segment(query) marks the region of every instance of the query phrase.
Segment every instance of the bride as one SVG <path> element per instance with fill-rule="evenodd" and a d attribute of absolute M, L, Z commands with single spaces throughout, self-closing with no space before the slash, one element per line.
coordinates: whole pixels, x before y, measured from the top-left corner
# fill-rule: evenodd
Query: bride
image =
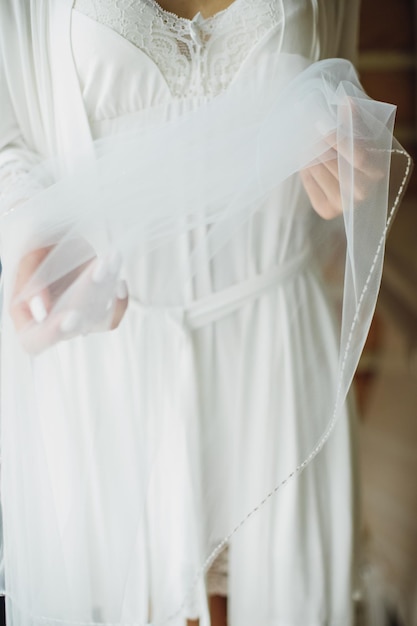
<path fill-rule="evenodd" d="M 5 303 L 2 344 L 2 498 L 4 529 L 4 586 L 9 624 L 148 624 L 258 626 L 353 625 L 353 596 L 358 584 L 354 412 L 346 395 L 375 305 L 387 219 L 393 109 L 366 99 L 350 65 L 333 57 L 355 59 L 358 3 L 339 0 L 50 0 L 3 0 L 0 10 L 0 165 L 1 235 Z M 343 305 L 335 305 L 332 292 L 344 289 Z M 394 204 L 398 204 L 407 169 Z"/>

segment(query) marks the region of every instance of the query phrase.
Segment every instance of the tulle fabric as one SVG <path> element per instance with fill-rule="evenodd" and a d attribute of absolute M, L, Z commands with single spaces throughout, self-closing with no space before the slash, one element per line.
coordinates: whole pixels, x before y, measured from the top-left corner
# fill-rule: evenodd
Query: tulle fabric
<path fill-rule="evenodd" d="M 330 437 L 341 414 L 372 316 L 380 283 L 386 234 L 410 174 L 411 160 L 393 138 L 394 106 L 373 101 L 364 94 L 350 62 L 334 59 L 310 64 L 305 58 L 282 53 L 269 60 L 269 81 L 254 74 L 249 81 L 233 83 L 226 93 L 166 123 L 142 126 L 139 118 L 129 117 L 129 131 L 95 142 L 93 159 L 83 159 L 70 174 L 60 162 L 44 162 L 10 189 L 1 202 L 1 237 L 5 300 L 2 343 L 3 495 L 5 518 L 7 594 L 13 601 L 13 623 L 86 623 L 183 624 L 184 618 L 205 616 L 205 573 L 217 555 L 249 526 L 268 517 L 268 509 L 281 492 L 304 478 L 299 475 L 333 444 Z M 232 337 L 235 313 L 254 301 L 270 332 L 243 343 L 217 378 L 227 388 L 230 377 L 240 376 L 242 393 L 229 423 L 214 412 L 201 423 L 197 408 L 209 400 L 210 391 L 196 382 L 196 332 L 212 324 L 228 326 Z M 199 298 L 193 296 L 193 286 L 226 261 L 243 229 L 262 211 L 275 211 L 280 230 L 288 235 L 278 265 Z M 342 214 L 330 221 L 321 220 L 303 203 L 271 205 L 271 197 L 303 193 L 298 177 L 304 169 L 337 160 Z M 281 412 L 293 417 L 290 431 L 273 415 L 256 425 L 256 415 L 268 415 L 268 394 L 275 392 L 266 370 L 247 370 L 241 365 L 263 351 L 278 365 Z M 39 294 L 47 304 L 47 318 L 14 328 L 9 310 L 28 307 Z M 108 333 L 117 303 L 120 277 L 129 285 L 129 312 L 118 330 Z M 39 249 L 48 252 L 34 274 L 23 285 L 18 282 L 23 262 Z M 251 415 L 250 446 L 240 447 L 235 420 Z M 251 386 L 265 387 L 265 405 L 252 406 Z M 279 449 L 274 467 L 262 468 L 262 454 L 271 455 Z M 150 272 L 155 282 L 144 290 L 140 273 Z M 76 311 L 76 327 L 64 332 L 63 323 Z M 266 298 L 275 305 L 264 311 L 262 301 Z M 105 266 L 105 279 L 93 278 Z M 273 310 L 280 311 L 279 319 L 269 320 Z"/>

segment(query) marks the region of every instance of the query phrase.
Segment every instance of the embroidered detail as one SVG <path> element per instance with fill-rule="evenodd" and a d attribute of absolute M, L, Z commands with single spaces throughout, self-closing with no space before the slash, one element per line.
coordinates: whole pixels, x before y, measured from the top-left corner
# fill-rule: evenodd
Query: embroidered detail
<path fill-rule="evenodd" d="M 203 18 L 199 12 L 192 20 L 182 18 L 164 9 L 154 0 L 75 0 L 73 8 L 116 32 L 147 54 L 156 64 L 164 76 L 173 96 L 179 98 L 198 96 L 213 97 L 226 89 L 233 79 L 250 51 L 282 18 L 281 2 L 277 0 L 235 0 L 229 7 L 209 18 Z"/>

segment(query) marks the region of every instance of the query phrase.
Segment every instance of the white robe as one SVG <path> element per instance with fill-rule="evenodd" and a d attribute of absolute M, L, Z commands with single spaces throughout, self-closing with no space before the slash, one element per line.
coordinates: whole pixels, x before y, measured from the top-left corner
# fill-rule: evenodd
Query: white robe
<path fill-rule="evenodd" d="M 116 334 L 88 338 L 57 349 L 54 359 L 40 357 L 34 384 L 45 390 L 52 379 L 50 395 L 36 398 L 43 428 L 42 434 L 21 422 L 22 444 L 6 433 L 6 460 L 33 441 L 34 460 L 43 446 L 54 498 L 37 491 L 30 502 L 45 505 L 45 526 L 30 528 L 30 563 L 14 563 L 14 538 L 7 496 L 11 497 L 11 483 L 4 484 L 6 555 L 6 590 L 10 622 L 26 624 L 29 613 L 35 624 L 49 618 L 67 623 L 106 622 L 145 624 L 151 603 L 154 623 L 163 623 L 181 604 L 199 565 L 199 538 L 193 516 L 198 520 L 204 494 L 210 503 L 207 515 L 210 542 L 220 542 L 275 485 L 274 460 L 277 456 L 285 469 L 293 470 L 291 450 L 303 445 L 302 434 L 309 425 L 293 421 L 301 403 L 301 416 L 317 402 L 312 412 L 320 410 L 321 398 L 303 398 L 303 376 L 311 374 L 321 353 L 317 346 L 333 342 L 332 320 L 318 280 L 300 273 L 294 291 L 303 290 L 312 307 L 297 320 L 298 332 L 292 335 L 291 289 L 278 286 L 235 313 L 190 334 L 177 331 L 183 321 L 170 313 L 162 323 L 143 312 L 129 314 Z M 264 506 L 261 514 L 254 515 L 232 538 L 229 568 L 230 621 L 232 626 L 296 626 L 352 623 L 352 592 L 355 567 L 355 502 L 351 430 L 346 409 L 328 445 L 304 474 Z M 70 169 L 76 167 L 75 158 L 91 153 L 91 126 L 86 113 L 85 84 L 80 86 L 71 38 L 71 1 L 17 2 L 6 0 L 0 11 L 1 80 L 0 165 L 4 186 L 26 172 L 40 157 L 61 156 Z M 166 432 L 159 452 L 173 471 L 153 478 L 173 500 L 150 501 L 145 533 L 135 535 L 139 511 L 122 497 L 119 505 L 127 524 L 114 521 L 122 536 L 136 538 L 118 548 L 111 518 L 121 487 L 135 475 L 135 454 L 152 454 L 152 449 L 129 449 L 131 440 L 158 437 L 159 420 L 130 421 L 122 433 L 110 426 L 106 445 L 96 454 L 103 455 L 102 475 L 86 474 L 88 457 L 81 448 L 77 475 L 68 442 L 81 436 L 80 448 L 96 447 L 95 428 L 117 411 L 101 399 L 101 387 L 106 379 L 110 388 L 119 388 L 123 414 L 146 413 L 164 415 L 168 405 L 161 402 L 152 372 L 167 382 L 163 390 L 170 400 Z M 334 56 L 353 57 L 356 43 L 357 3 L 311 2 L 319 15 L 316 58 Z M 60 546 L 72 501 L 92 485 L 98 501 L 89 501 L 83 542 L 76 544 L 76 533 Z M 201 465 L 211 468 L 208 475 L 200 479 L 199 441 L 206 436 L 204 425 L 219 419 L 217 461 L 206 457 Z M 183 624 L 186 617 L 201 617 L 203 626 L 209 623 L 202 579 L 193 593 L 193 602 L 168 623 Z M 289 27 L 286 51 L 311 56 L 311 43 Z M 227 476 L 226 502 L 216 493 L 227 470 L 231 450 L 238 475 Z M 64 569 L 40 562 L 49 537 L 48 556 L 54 564 L 57 550 L 63 550 Z M 331 357 L 317 376 L 317 390 L 334 375 Z M 219 271 L 217 289 L 230 286 L 221 273 L 228 261 L 219 256 L 213 269 Z M 234 498 L 238 484 L 241 488 L 230 523 L 225 512 L 228 500 Z M 271 264 L 266 248 L 257 259 L 261 273 Z M 127 460 L 114 484 L 110 484 L 125 450 Z M 145 287 L 145 297 L 161 297 L 156 285 Z M 237 263 L 238 281 L 246 280 L 246 268 Z M 132 286 L 139 271 L 134 264 L 128 272 Z M 281 423 L 273 419 L 277 412 L 292 416 Z M 188 495 L 180 505 L 176 499 L 183 487 Z M 56 506 L 57 524 L 46 521 Z M 137 382 L 145 382 L 146 393 L 137 393 Z M 192 423 L 198 405 L 202 424 Z M 235 251 L 238 259 L 244 247 L 238 239 Z M 168 515 L 177 517 L 170 527 L 164 527 Z M 97 354 L 112 354 L 99 364 Z M 266 228 L 253 219 L 252 228 Z M 71 414 L 78 422 L 69 424 L 66 420 Z M 105 493 L 99 493 L 106 476 Z M 112 458 L 111 442 L 118 453 Z M 210 423 L 209 435 L 216 431 Z"/>

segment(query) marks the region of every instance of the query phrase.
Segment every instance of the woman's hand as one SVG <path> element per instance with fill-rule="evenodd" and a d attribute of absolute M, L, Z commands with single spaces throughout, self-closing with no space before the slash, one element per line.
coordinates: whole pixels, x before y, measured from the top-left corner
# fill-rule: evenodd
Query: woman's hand
<path fill-rule="evenodd" d="M 300 175 L 306 192 L 314 209 L 323 219 L 330 220 L 341 214 L 343 210 L 340 179 L 340 166 L 346 165 L 349 173 L 354 172 L 353 181 L 353 195 L 355 202 L 361 202 L 366 198 L 370 185 L 380 180 L 383 174 L 374 167 L 365 148 L 355 145 L 353 156 L 341 140 L 337 145 L 338 150 L 335 149 L 336 143 L 336 133 L 331 133 L 324 137 L 324 141 L 329 146 L 322 156 L 319 162 L 312 165 L 301 171 Z"/>
<path fill-rule="evenodd" d="M 326 161 L 311 166 L 305 169 L 300 172 L 301 179 L 312 206 L 317 213 L 324 219 L 328 220 L 337 217 L 342 211 L 342 202 L 340 190 L 337 154 L 334 150 L 335 156 Z"/>
<path fill-rule="evenodd" d="M 36 283 L 40 283 L 37 274 L 44 263 L 48 263 L 48 256 L 54 252 L 55 247 L 44 247 L 32 251 L 23 257 L 18 266 L 10 309 L 12 319 L 24 347 L 28 352 L 36 354 L 60 341 L 72 338 L 78 335 L 111 330 L 118 327 L 123 318 L 128 306 L 128 292 L 126 283 L 118 278 L 122 261 L 116 252 L 102 259 L 94 259 L 82 265 L 51 285 L 36 288 Z"/>

